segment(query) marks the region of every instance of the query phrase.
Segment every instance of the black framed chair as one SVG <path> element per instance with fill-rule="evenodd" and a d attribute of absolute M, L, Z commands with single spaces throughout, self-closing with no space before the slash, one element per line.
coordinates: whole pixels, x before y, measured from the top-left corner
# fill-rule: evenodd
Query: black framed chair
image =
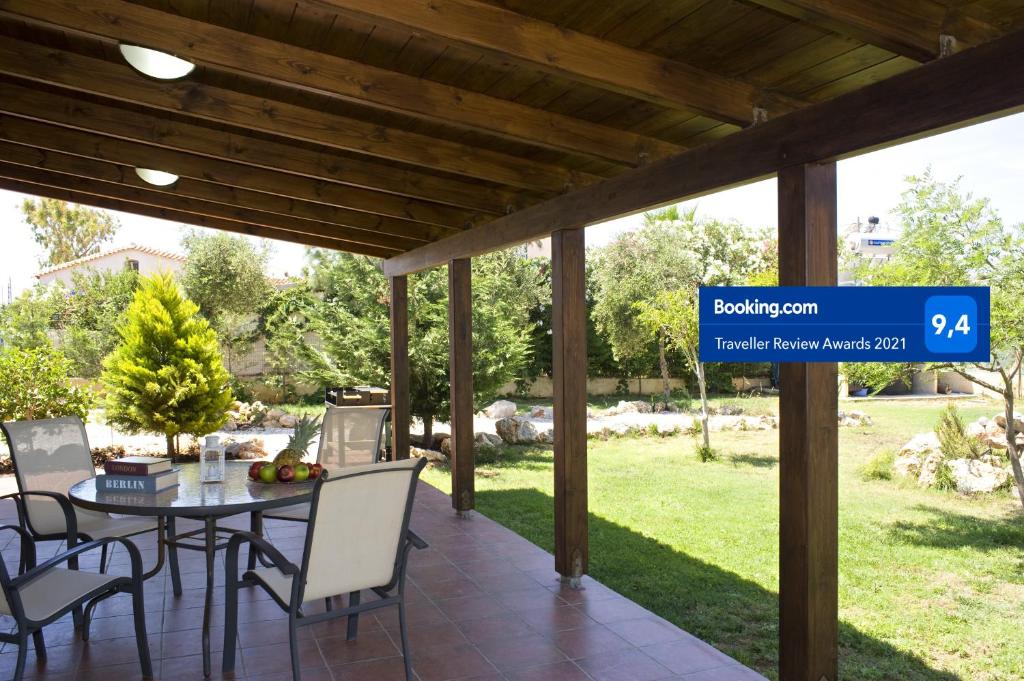
<path fill-rule="evenodd" d="M 73 484 L 96 476 L 84 423 L 77 416 L 50 419 L 3 422 L 0 427 L 7 441 L 13 464 L 20 497 L 18 508 L 21 523 L 35 541 L 64 540 L 70 548 L 79 540 L 87 541 L 115 537 L 125 538 L 153 531 L 160 532 L 161 520 L 150 517 L 117 517 L 72 506 L 65 493 Z M 181 593 L 176 549 L 170 545 L 168 556 L 175 593 Z M 100 573 L 106 572 L 109 543 L 104 543 L 101 550 Z M 174 534 L 173 519 L 168 519 L 168 530 Z"/>
<path fill-rule="evenodd" d="M 426 459 L 410 459 L 376 465 L 343 468 L 315 481 L 303 553 L 299 565 L 291 562 L 271 544 L 255 533 L 239 532 L 229 540 L 226 556 L 226 590 L 223 671 L 228 674 L 234 670 L 237 629 L 238 588 L 243 584 L 252 584 L 264 589 L 281 608 L 287 611 L 293 675 L 294 681 L 300 681 L 300 670 L 297 631 L 299 627 L 346 616 L 348 640 L 357 638 L 359 613 L 391 606 L 398 607 L 402 649 L 407 680 L 413 680 L 407 628 L 404 595 L 407 558 L 412 548 L 425 549 L 427 544 L 408 529 L 419 475 L 426 463 Z M 248 542 L 268 559 L 272 566 L 249 569 L 239 579 L 238 566 L 240 547 Z M 302 604 L 345 594 L 349 596 L 347 607 L 311 614 L 304 614 Z M 363 590 L 372 591 L 378 598 L 362 603 L 359 596 Z M 330 520 L 318 524 L 318 518 Z"/>
<path fill-rule="evenodd" d="M 37 566 L 35 543 L 29 532 L 21 527 L 6 525 L 0 527 L 0 532 L 16 532 L 20 538 L 20 554 L 18 574 L 11 578 L 4 561 L 0 561 L 0 613 L 14 618 L 16 625 L 14 633 L 0 632 L 0 641 L 16 644 L 18 649 L 13 681 L 21 681 L 24 672 L 28 649 L 28 638 L 32 638 L 37 660 L 45 662 L 46 654 L 43 632 L 45 626 L 84 606 L 83 640 L 87 640 L 92 609 L 100 601 L 118 593 L 132 594 L 135 633 L 142 675 L 150 679 L 153 675 L 146 628 L 141 556 L 137 547 L 125 538 L 109 537 L 77 545 Z M 122 576 L 76 570 L 70 566 L 80 554 L 97 549 L 104 550 L 113 543 L 122 543 L 130 558 L 131 576 Z M 70 564 L 68 568 L 60 567 L 64 563 Z"/>

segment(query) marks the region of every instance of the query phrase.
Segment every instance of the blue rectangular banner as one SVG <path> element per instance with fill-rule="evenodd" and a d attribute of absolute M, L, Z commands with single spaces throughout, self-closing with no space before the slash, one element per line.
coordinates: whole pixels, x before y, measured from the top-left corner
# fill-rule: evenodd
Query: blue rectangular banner
<path fill-rule="evenodd" d="M 990 308 L 988 287 L 701 287 L 699 299 L 699 354 L 702 362 L 891 362 L 990 361 Z"/>

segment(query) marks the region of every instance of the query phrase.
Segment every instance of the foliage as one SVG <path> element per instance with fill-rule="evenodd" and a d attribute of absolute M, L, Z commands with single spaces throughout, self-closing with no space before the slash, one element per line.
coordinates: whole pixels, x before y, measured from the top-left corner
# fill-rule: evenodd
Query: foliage
<path fill-rule="evenodd" d="M 713 448 L 706 444 L 700 443 L 695 445 L 695 452 L 698 460 L 703 463 L 706 463 L 718 460 L 719 457 L 717 453 Z"/>
<path fill-rule="evenodd" d="M 168 456 L 174 457 L 177 452 L 175 438 L 183 432 L 198 437 L 214 431 L 226 421 L 226 413 L 233 400 L 215 334 L 206 320 L 198 315 L 198 307 L 184 296 L 170 274 L 158 274 L 141 280 L 120 332 L 120 343 L 104 362 L 103 382 L 108 391 L 106 405 L 108 422 L 127 432 L 158 432 L 166 435 Z"/>
<path fill-rule="evenodd" d="M 865 464 L 860 469 L 861 475 L 861 479 L 866 481 L 875 480 L 892 480 L 892 467 L 897 456 L 892 448 L 885 448 L 880 450 Z"/>
<path fill-rule="evenodd" d="M 935 432 L 940 443 L 940 448 L 944 456 L 948 459 L 971 458 L 978 458 L 984 451 L 982 444 L 976 439 L 967 434 L 964 422 L 954 402 L 950 400 L 941 413 L 935 427 Z"/>
<path fill-rule="evenodd" d="M 70 363 L 62 353 L 49 345 L 36 348 L 25 349 L 7 346 L 0 354 L 0 420 L 26 420 L 73 416 L 85 419 L 92 402 L 92 397 L 88 391 L 74 386 L 70 380 Z"/>
<path fill-rule="evenodd" d="M 55 318 L 59 316 L 63 301 L 63 297 L 59 287 L 50 287 L 39 285 L 25 291 L 10 303 L 0 309 L 0 340 L 6 346 L 24 349 L 42 348 L 51 345 L 51 340 L 48 332 L 52 326 Z"/>
<path fill-rule="evenodd" d="M 279 298 L 267 327 L 271 337 L 268 346 L 279 357 L 291 356 L 301 367 L 296 377 L 319 385 L 390 384 L 389 285 L 376 260 L 352 254 L 313 250 L 308 285 Z M 526 260 L 518 248 L 473 259 L 473 358 L 474 400 L 479 404 L 494 394 L 500 386 L 520 375 L 529 358 L 531 322 L 529 312 L 550 296 L 536 261 Z M 445 419 L 449 416 L 447 270 L 434 269 L 409 278 L 409 316 L 410 396 L 412 413 L 423 418 L 428 430 L 434 417 Z"/>
<path fill-rule="evenodd" d="M 112 239 L 120 225 L 118 219 L 104 211 L 48 198 L 24 199 L 21 208 L 25 222 L 30 226 L 34 239 L 48 252 L 41 265 L 56 265 L 99 252 L 101 245 Z"/>
<path fill-rule="evenodd" d="M 139 273 L 129 267 L 118 271 L 82 271 L 73 273 L 70 289 L 58 289 L 57 295 L 63 294 L 62 308 L 55 322 L 60 347 L 72 362 L 73 375 L 81 377 L 98 377 L 102 371 L 102 361 L 116 346 L 119 340 L 118 330 L 132 301 L 139 282 Z"/>
<path fill-rule="evenodd" d="M 866 387 L 870 389 L 871 394 L 876 394 L 893 385 L 902 385 L 909 388 L 915 370 L 914 365 L 909 363 L 861 362 L 847 362 L 841 364 L 840 372 L 845 375 L 850 386 Z"/>

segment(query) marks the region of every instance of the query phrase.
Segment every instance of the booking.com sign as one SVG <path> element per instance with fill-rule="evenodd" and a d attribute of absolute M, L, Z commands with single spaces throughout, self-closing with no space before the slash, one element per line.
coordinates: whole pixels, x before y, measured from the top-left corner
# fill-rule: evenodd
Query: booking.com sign
<path fill-rule="evenodd" d="M 701 361 L 735 362 L 836 361 L 859 362 L 869 361 L 892 362 L 989 361 L 989 289 L 985 287 L 701 287 L 700 292 L 699 352 Z"/>

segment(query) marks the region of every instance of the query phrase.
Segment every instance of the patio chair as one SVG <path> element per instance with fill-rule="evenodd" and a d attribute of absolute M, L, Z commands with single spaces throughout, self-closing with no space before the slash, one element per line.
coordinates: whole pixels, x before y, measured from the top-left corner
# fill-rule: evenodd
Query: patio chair
<path fill-rule="evenodd" d="M 19 493 L 7 496 L 16 498 L 21 523 L 36 541 L 66 540 L 69 548 L 80 540 L 86 541 L 116 537 L 128 537 L 159 530 L 159 521 L 151 517 L 115 517 L 108 514 L 79 508 L 72 505 L 66 496 L 67 490 L 76 483 L 96 476 L 84 423 L 77 416 L 51 419 L 3 422 L 0 426 L 8 444 L 14 466 Z M 173 582 L 176 588 L 180 583 L 176 549 L 170 545 L 168 554 Z M 105 574 L 108 555 L 108 543 L 103 543 L 101 552 L 100 572 Z M 168 518 L 169 533 L 174 534 L 173 518 Z M 78 566 L 75 559 L 71 567 Z"/>
<path fill-rule="evenodd" d="M 0 641 L 17 645 L 18 651 L 12 681 L 21 681 L 26 662 L 30 636 L 39 662 L 47 660 L 43 631 L 45 626 L 86 605 L 82 639 L 88 640 L 90 612 L 99 601 L 119 593 L 132 594 L 135 635 L 143 677 L 151 678 L 153 674 L 146 630 L 141 556 L 136 546 L 123 538 L 110 537 L 77 545 L 37 566 L 34 540 L 28 531 L 19 526 L 0 526 L 0 532 L 13 531 L 20 536 L 20 559 L 17 577 L 11 577 L 4 562 L 0 560 L 0 613 L 12 617 L 16 624 L 14 632 L 0 631 Z M 113 543 L 121 543 L 130 555 L 131 576 L 109 575 L 64 568 L 58 566 L 75 561 L 80 554 L 99 548 L 103 550 Z"/>
<path fill-rule="evenodd" d="M 379 463 L 383 433 L 384 422 L 390 410 L 386 405 L 378 408 L 328 406 L 321 422 L 321 434 L 316 461 L 330 471 L 349 467 Z M 309 516 L 309 503 L 302 503 L 263 513 L 263 517 L 284 520 L 306 522 Z"/>
<path fill-rule="evenodd" d="M 297 631 L 298 627 L 347 616 L 347 640 L 356 639 L 359 613 L 389 606 L 398 606 L 402 650 L 407 681 L 412 680 L 404 597 L 406 565 L 410 548 L 424 549 L 427 545 L 408 528 L 419 475 L 426 463 L 426 459 L 410 459 L 374 465 L 342 469 L 315 483 L 301 564 L 292 563 L 271 544 L 255 533 L 238 531 L 229 541 L 226 554 L 226 590 L 223 671 L 228 674 L 234 670 L 237 627 L 238 589 L 242 582 L 262 587 L 280 607 L 287 611 L 293 679 L 299 681 L 300 671 Z M 273 566 L 250 569 L 239 580 L 238 561 L 240 547 L 248 541 L 269 559 Z M 312 614 L 303 613 L 302 606 L 308 602 L 338 596 L 349 593 L 348 607 Z M 371 590 L 378 598 L 361 604 L 361 590 Z"/>

